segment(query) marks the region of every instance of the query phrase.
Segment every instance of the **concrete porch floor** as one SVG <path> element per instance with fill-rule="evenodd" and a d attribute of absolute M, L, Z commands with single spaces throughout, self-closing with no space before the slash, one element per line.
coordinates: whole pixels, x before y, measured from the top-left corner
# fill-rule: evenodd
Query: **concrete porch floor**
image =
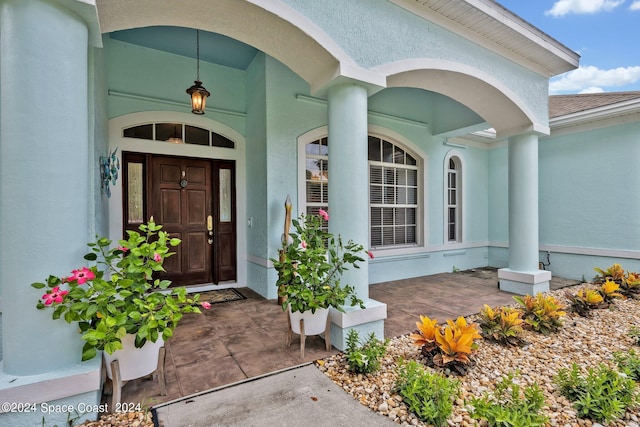
<path fill-rule="evenodd" d="M 304 360 L 300 357 L 299 338 L 295 333 L 291 347 L 284 347 L 288 325 L 286 315 L 275 300 L 267 300 L 247 288 L 238 288 L 247 299 L 216 304 L 202 315 L 186 315 L 166 345 L 165 368 L 167 395 L 162 397 L 158 382 L 148 379 L 132 380 L 122 388 L 122 402 L 135 402 L 147 407 L 175 399 L 329 356 L 339 352 L 334 347 L 328 353 L 320 336 L 307 337 Z M 477 313 L 484 304 L 495 306 L 513 303 L 513 294 L 498 290 L 497 270 L 489 268 L 480 268 L 473 270 L 440 274 L 370 285 L 370 298 L 387 304 L 387 318 L 385 322 L 385 336 L 389 338 L 412 332 L 421 314 L 441 321 Z M 555 289 L 576 284 L 576 280 L 553 278 L 550 286 Z"/>

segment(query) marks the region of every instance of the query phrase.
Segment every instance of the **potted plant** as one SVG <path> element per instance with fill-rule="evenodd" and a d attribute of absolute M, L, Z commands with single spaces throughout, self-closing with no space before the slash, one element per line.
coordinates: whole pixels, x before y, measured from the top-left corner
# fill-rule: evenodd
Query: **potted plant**
<path fill-rule="evenodd" d="M 96 265 L 73 270 L 71 276 L 61 277 L 50 275 L 44 283 L 32 283 L 35 289 L 47 289 L 37 304 L 37 309 L 52 309 L 52 319 L 64 319 L 67 323 L 77 322 L 84 344 L 82 354 L 82 361 L 92 359 L 102 349 L 108 356 L 123 348 L 123 342 L 131 341 L 138 350 L 149 342 L 162 346 L 163 341 L 171 337 L 178 323 L 185 313 L 200 313 L 200 307 L 211 308 L 208 302 L 199 303 L 199 295 L 189 296 L 184 287 L 169 289 L 171 282 L 167 280 L 152 279 L 153 273 L 164 271 L 163 260 L 174 254 L 169 251 L 169 246 L 174 247 L 180 243 L 179 239 L 171 238 L 151 218 L 147 224 L 139 225 L 140 232 L 128 231 L 128 239 L 119 241 L 118 246 L 112 247 L 112 241 L 104 237 L 98 237 L 96 241 L 88 244 L 92 251 L 83 257 Z"/>
<path fill-rule="evenodd" d="M 295 230 L 284 240 L 279 259 L 270 259 L 279 275 L 277 283 L 280 297 L 285 298 L 281 308 L 293 314 L 309 312 L 313 314 L 319 311 L 326 320 L 330 306 L 344 313 L 343 305 L 349 301 L 351 306 L 359 305 L 364 308 L 363 302 L 357 296 L 353 287 L 349 285 L 341 285 L 340 280 L 344 271 L 351 267 L 359 268 L 358 263 L 365 260 L 359 255 L 364 252 L 372 259 L 373 254 L 362 246 L 350 240 L 344 243 L 341 237 L 332 235 L 322 227 L 324 221 L 329 221 L 329 216 L 326 211 L 320 209 L 318 215 L 307 215 L 301 214 L 299 218 L 292 221 Z M 301 333 L 295 329 L 297 322 L 292 319 L 291 323 L 295 333 Z M 307 335 L 315 334 L 307 328 Z M 322 331 L 325 327 L 321 320 Z"/>

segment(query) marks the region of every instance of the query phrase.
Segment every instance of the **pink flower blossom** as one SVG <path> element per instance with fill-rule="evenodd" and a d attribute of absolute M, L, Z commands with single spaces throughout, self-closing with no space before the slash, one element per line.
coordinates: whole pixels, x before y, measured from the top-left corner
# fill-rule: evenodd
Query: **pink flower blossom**
<path fill-rule="evenodd" d="M 162 258 L 160 254 L 156 253 L 154 253 L 153 258 L 154 261 L 157 262 L 161 262 L 162 260 Z"/>
<path fill-rule="evenodd" d="M 117 250 L 124 252 L 127 252 L 128 250 L 129 249 L 123 246 L 117 246 Z"/>
<path fill-rule="evenodd" d="M 47 293 L 42 296 L 45 305 L 50 305 L 54 303 L 60 303 L 63 301 L 64 297 L 69 292 L 66 290 L 60 290 L 58 286 L 55 286 L 51 291 Z"/>
<path fill-rule="evenodd" d="M 70 276 L 64 280 L 70 282 L 78 280 L 77 281 L 78 284 L 84 284 L 87 280 L 91 280 L 95 278 L 93 271 L 86 267 L 82 267 L 84 268 L 73 270 L 72 272 L 72 276 Z"/>
<path fill-rule="evenodd" d="M 318 213 L 325 221 L 327 221 L 329 220 L 329 216 L 327 212 L 322 209 L 320 209 L 319 208 Z"/>
<path fill-rule="evenodd" d="M 303 240 L 302 242 L 301 240 L 301 247 L 304 249 L 308 248 L 307 247 L 307 242 Z"/>
<path fill-rule="evenodd" d="M 374 259 L 374 255 L 371 251 L 367 251 L 367 253 L 370 259 Z"/>
<path fill-rule="evenodd" d="M 209 310 L 211 308 L 211 304 L 209 302 L 205 301 L 201 303 L 201 305 L 204 309 Z"/>

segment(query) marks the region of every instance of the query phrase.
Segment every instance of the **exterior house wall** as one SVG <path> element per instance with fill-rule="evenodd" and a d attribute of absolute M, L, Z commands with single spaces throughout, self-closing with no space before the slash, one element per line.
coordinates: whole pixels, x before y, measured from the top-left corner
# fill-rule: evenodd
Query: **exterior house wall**
<path fill-rule="evenodd" d="M 267 127 L 266 78 L 265 71 L 266 63 L 265 54 L 259 53 L 250 65 L 247 71 L 247 140 L 250 148 L 247 152 L 247 182 L 251 183 L 245 188 L 248 194 L 247 216 L 250 222 L 248 226 L 248 255 L 247 270 L 248 284 L 264 288 L 265 293 L 268 280 L 266 267 L 266 256 L 268 252 L 268 217 L 265 213 L 265 207 L 267 203 L 267 182 L 265 178 L 267 174 Z"/>
<path fill-rule="evenodd" d="M 594 267 L 606 268 L 615 262 L 621 263 L 626 270 L 635 271 L 640 270 L 640 232 L 636 213 L 640 208 L 640 202 L 635 196 L 640 190 L 640 178 L 635 164 L 640 156 L 640 147 L 637 141 L 640 134 L 640 121 L 583 131 L 575 129 L 558 136 L 553 135 L 540 139 L 539 160 L 540 261 L 547 263 L 547 250 L 551 265 L 546 267 L 556 276 L 568 278 L 590 280 L 595 276 Z M 507 264 L 508 257 L 507 182 L 506 147 L 498 147 L 490 151 L 490 237 L 491 243 L 489 264 L 498 268 Z"/>
<path fill-rule="evenodd" d="M 311 2 L 303 0 L 286 0 L 285 2 L 307 17 L 333 40 L 359 65 L 366 68 L 373 68 L 408 59 L 427 58 L 467 65 L 477 70 L 482 70 L 499 81 L 531 110 L 536 118 L 542 123 L 548 123 L 547 96 L 547 78 L 525 69 L 515 63 L 414 14 L 390 2 L 372 2 L 368 0 L 360 0 L 345 2 L 341 0 L 333 0 L 318 2 Z"/>
<path fill-rule="evenodd" d="M 189 98 L 185 91 L 192 84 L 196 74 L 196 61 L 182 56 L 147 48 L 111 39 L 107 36 L 103 36 L 106 71 L 109 92 L 108 103 L 109 119 L 129 114 L 144 111 L 172 111 L 184 113 L 189 103 Z M 205 86 L 211 88 L 212 95 L 207 100 L 207 107 L 213 111 L 207 113 L 207 117 L 222 123 L 245 135 L 246 93 L 245 71 L 200 61 L 200 78 Z M 224 111 L 241 113 L 236 115 L 223 113 Z M 215 112 L 216 108 L 224 110 Z"/>
<path fill-rule="evenodd" d="M 640 177 L 637 172 L 637 161 L 640 157 L 640 145 L 638 141 L 640 133 L 640 121 L 585 131 L 578 130 L 572 133 L 542 139 L 540 146 L 540 243 L 542 252 L 550 251 L 551 270 L 558 276 L 591 279 L 595 274 L 593 267 L 605 268 L 616 262 L 621 263 L 626 270 L 640 271 L 640 229 L 637 213 L 640 209 L 640 199 L 636 196 L 640 191 Z"/>

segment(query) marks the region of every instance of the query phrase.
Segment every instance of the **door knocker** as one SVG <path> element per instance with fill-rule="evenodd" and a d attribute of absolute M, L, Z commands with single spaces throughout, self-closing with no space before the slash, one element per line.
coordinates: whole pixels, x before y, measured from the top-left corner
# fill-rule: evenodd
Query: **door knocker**
<path fill-rule="evenodd" d="M 179 183 L 180 187 L 183 189 L 187 187 L 188 183 L 188 182 L 185 177 L 186 175 L 185 171 L 183 170 L 181 174 L 182 175 L 182 179 Z"/>

